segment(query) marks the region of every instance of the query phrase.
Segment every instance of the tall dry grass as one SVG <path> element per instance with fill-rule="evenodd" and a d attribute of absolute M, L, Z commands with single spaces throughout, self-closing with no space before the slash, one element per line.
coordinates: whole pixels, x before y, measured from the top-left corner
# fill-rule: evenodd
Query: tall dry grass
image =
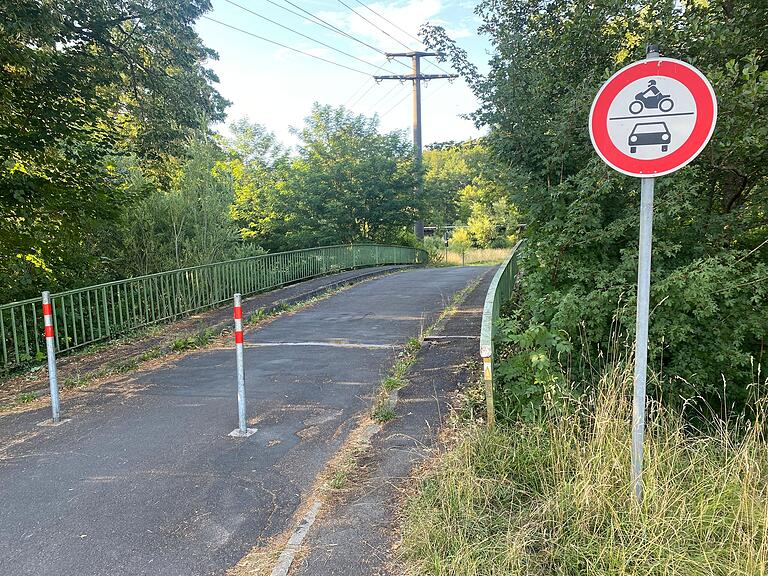
<path fill-rule="evenodd" d="M 437 259 L 442 263 L 452 265 L 463 265 L 482 264 L 491 264 L 500 263 L 510 255 L 511 248 L 488 248 L 484 249 L 470 249 L 466 251 L 462 262 L 462 252 L 454 252 L 450 250 L 447 253 L 447 259 L 444 251 L 437 254 Z"/>
<path fill-rule="evenodd" d="M 671 412 L 656 404 L 650 407 L 645 449 L 645 499 L 639 507 L 632 497 L 629 478 L 632 375 L 625 367 L 616 367 L 603 376 L 594 394 L 578 401 L 570 401 L 536 424 L 519 423 L 491 432 L 482 427 L 471 427 L 458 445 L 420 480 L 418 489 L 406 506 L 403 528 L 403 549 L 414 573 L 450 575 L 593 576 L 643 576 L 768 575 L 768 444 L 764 435 L 766 411 L 761 403 L 754 424 L 740 419 L 727 425 L 713 416 L 711 428 L 706 432 L 691 430 L 680 414 Z"/>

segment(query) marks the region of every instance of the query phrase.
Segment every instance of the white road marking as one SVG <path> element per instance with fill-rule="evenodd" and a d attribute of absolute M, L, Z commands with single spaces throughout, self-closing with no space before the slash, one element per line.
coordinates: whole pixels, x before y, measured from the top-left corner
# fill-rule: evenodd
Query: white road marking
<path fill-rule="evenodd" d="M 400 345 L 392 344 L 358 343 L 344 342 L 332 342 L 308 341 L 306 342 L 248 342 L 244 344 L 246 348 L 274 347 L 295 346 L 307 346 L 326 347 L 347 348 L 370 349 L 395 349 Z"/>

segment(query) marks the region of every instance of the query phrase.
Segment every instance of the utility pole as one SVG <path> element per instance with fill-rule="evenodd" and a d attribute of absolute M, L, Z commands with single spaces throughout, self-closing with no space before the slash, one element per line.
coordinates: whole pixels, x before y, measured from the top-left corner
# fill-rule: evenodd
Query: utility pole
<path fill-rule="evenodd" d="M 423 195 L 423 179 L 421 175 L 422 153 L 421 112 L 421 82 L 436 79 L 456 79 L 459 75 L 451 74 L 421 74 L 420 62 L 422 57 L 440 56 L 440 53 L 415 51 L 404 53 L 386 53 L 387 58 L 410 57 L 412 62 L 412 75 L 392 75 L 374 76 L 375 81 L 390 80 L 397 80 L 404 81 L 409 80 L 413 82 L 413 138 L 415 165 L 420 174 L 417 194 L 420 199 Z M 414 223 L 414 233 L 420 241 L 424 239 L 424 222 L 420 219 Z"/>

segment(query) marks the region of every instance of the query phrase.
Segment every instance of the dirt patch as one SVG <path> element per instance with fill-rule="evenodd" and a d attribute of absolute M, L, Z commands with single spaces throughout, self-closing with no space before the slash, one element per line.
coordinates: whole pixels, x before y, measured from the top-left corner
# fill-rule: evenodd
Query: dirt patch
<path fill-rule="evenodd" d="M 350 486 L 362 480 L 366 467 L 362 465 L 366 458 L 370 459 L 370 439 L 382 428 L 365 415 L 359 418 L 342 446 L 325 466 L 322 472 L 318 475 L 312 488 L 302 497 L 300 505 L 294 515 L 289 527 L 280 534 L 256 546 L 227 572 L 227 576 L 269 576 L 280 562 L 281 556 L 289 547 L 289 542 L 306 520 L 309 514 L 316 508 L 313 520 L 322 518 L 325 511 L 343 500 L 344 495 L 350 492 Z M 294 562 L 302 558 L 309 550 L 300 545 L 292 558 Z M 334 487 L 339 474 L 345 474 L 348 469 L 350 473 L 343 486 Z"/>

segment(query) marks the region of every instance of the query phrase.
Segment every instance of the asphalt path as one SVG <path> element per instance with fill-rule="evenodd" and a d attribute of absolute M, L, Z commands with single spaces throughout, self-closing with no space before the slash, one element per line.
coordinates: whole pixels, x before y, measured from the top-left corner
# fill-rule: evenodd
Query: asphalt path
<path fill-rule="evenodd" d="M 0 416 L 0 575 L 70 575 L 77 576 L 222 574 L 252 548 L 287 529 L 300 502 L 327 461 L 341 445 L 359 413 L 369 408 L 379 381 L 392 364 L 400 346 L 434 321 L 453 295 L 488 268 L 413 269 L 357 285 L 291 315 L 286 315 L 246 334 L 245 363 L 249 418 L 259 431 L 247 439 L 228 438 L 237 423 L 233 348 L 200 351 L 155 369 L 128 376 L 65 400 L 62 414 L 72 420 L 57 427 L 37 426 L 50 415 L 46 409 Z"/>

